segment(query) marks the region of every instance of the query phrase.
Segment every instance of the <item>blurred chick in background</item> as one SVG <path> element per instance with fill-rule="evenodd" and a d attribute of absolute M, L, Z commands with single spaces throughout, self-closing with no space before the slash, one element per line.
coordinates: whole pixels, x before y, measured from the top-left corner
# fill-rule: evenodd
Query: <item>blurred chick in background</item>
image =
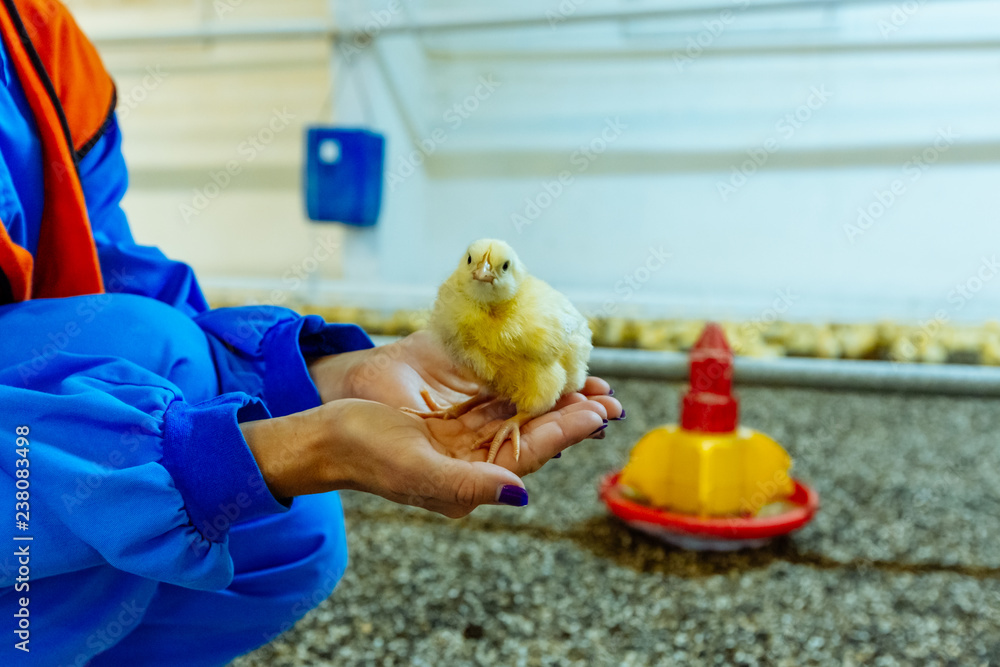
<path fill-rule="evenodd" d="M 477 444 L 477 448 L 490 444 L 487 462 L 492 463 L 502 445 L 510 437 L 516 461 L 520 451 L 520 427 L 528 421 L 549 411 L 563 394 L 581 390 L 586 380 L 589 357 L 592 349 L 591 333 L 586 320 L 563 295 L 541 280 L 531 276 L 512 248 L 502 240 L 484 239 L 475 242 L 467 249 L 454 273 L 441 285 L 430 320 L 430 329 L 443 344 L 453 362 L 473 373 L 488 389 L 464 402 L 445 409 L 439 408 L 424 389 L 421 393 L 431 412 L 406 411 L 424 417 L 455 418 L 494 398 L 506 399 L 516 407 L 516 414 L 504 422 L 493 437 Z"/>

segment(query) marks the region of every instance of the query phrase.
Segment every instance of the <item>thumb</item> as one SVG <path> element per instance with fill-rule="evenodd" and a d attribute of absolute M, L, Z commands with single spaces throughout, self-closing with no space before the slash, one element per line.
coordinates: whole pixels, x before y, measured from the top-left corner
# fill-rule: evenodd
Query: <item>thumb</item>
<path fill-rule="evenodd" d="M 453 460 L 447 472 L 450 479 L 451 497 L 441 499 L 471 510 L 479 505 L 490 504 L 502 504 L 516 506 L 525 506 L 528 502 L 528 495 L 520 478 L 509 470 L 496 464 L 481 462 L 466 462 Z"/>

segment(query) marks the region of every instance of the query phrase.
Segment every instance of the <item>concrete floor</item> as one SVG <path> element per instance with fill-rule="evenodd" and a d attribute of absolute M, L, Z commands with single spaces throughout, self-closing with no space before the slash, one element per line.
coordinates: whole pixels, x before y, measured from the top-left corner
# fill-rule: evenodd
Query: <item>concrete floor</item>
<path fill-rule="evenodd" d="M 844 393 L 794 389 L 740 387 L 743 424 L 766 432 L 784 445 L 796 462 L 792 473 L 819 491 L 822 510 L 801 532 L 758 550 L 724 554 L 684 552 L 632 531 L 609 515 L 595 494 L 599 478 L 625 463 L 631 446 L 648 428 L 677 420 L 678 386 L 648 380 L 611 380 L 629 415 L 625 422 L 611 424 L 606 441 L 586 441 L 525 480 L 532 500 L 527 508 L 483 508 L 456 522 L 357 493 L 344 493 L 352 561 L 335 594 L 275 642 L 232 663 L 233 667 L 313 665 L 930 665 L 1000 665 L 1000 403 L 989 399 Z"/>

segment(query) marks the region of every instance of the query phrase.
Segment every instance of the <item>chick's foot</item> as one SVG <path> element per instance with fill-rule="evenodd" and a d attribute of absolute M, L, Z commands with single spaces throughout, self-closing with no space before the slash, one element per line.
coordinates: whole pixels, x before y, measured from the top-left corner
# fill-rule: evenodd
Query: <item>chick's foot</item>
<path fill-rule="evenodd" d="M 452 406 L 448 408 L 441 408 L 432 398 L 426 388 L 422 389 L 420 393 L 422 398 L 430 409 L 429 411 L 420 411 L 406 407 L 400 408 L 403 412 L 424 418 L 428 418 L 455 419 L 465 414 L 480 405 L 488 401 L 492 398 L 489 394 L 481 393 L 461 403 Z"/>
<path fill-rule="evenodd" d="M 514 416 L 504 422 L 499 430 L 492 439 L 486 440 L 475 447 L 480 448 L 490 445 L 489 454 L 488 453 L 487 463 L 493 463 L 500 449 L 505 441 L 509 438 L 514 449 L 514 455 L 515 461 L 519 461 L 520 445 L 520 427 L 532 418 L 531 414 L 519 412 Z"/>

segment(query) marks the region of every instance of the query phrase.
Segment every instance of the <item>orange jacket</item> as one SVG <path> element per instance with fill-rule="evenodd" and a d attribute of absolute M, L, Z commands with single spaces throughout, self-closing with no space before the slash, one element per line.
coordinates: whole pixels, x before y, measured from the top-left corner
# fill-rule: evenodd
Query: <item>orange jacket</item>
<path fill-rule="evenodd" d="M 100 138 L 115 108 L 116 98 L 115 88 L 94 47 L 83 34 L 65 7 L 55 0 L 0 0 L 0 32 L 35 118 L 43 149 L 44 204 L 39 242 L 35 256 L 13 242 L 0 220 L 0 268 L 7 277 L 15 301 L 98 293 L 104 291 L 101 273 L 76 163 Z"/>

